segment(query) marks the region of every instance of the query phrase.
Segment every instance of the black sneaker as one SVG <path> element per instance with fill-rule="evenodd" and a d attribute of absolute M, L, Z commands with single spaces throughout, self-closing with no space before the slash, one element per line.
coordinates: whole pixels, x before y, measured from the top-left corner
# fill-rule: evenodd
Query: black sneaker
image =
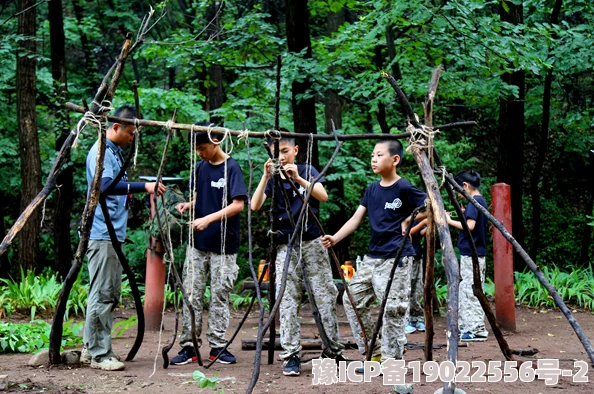
<path fill-rule="evenodd" d="M 237 362 L 236 357 L 229 352 L 230 351 L 225 350 L 221 352 L 222 348 L 212 348 L 210 352 L 209 359 L 210 361 L 215 360 L 215 359 L 219 353 L 221 353 L 217 360 L 219 363 L 226 364 L 234 364 Z"/>
<path fill-rule="evenodd" d="M 170 360 L 170 364 L 175 365 L 183 365 L 197 361 L 197 356 L 192 346 L 186 346 L 179 352 L 177 356 L 176 356 Z"/>
<path fill-rule="evenodd" d="M 283 374 L 286 376 L 299 376 L 300 374 L 300 367 L 301 363 L 300 359 L 298 355 L 293 355 L 283 363 Z"/>

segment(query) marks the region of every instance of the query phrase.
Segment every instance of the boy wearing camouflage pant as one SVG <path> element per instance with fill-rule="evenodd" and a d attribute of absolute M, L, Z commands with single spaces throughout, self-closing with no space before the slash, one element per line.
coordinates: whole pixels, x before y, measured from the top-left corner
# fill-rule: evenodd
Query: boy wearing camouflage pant
<path fill-rule="evenodd" d="M 470 342 L 487 341 L 488 333 L 485 327 L 484 320 L 484 312 L 472 289 L 473 281 L 473 271 L 472 254 L 469 240 L 464 231 L 459 231 L 458 247 L 460 254 L 460 272 L 461 280 L 459 286 L 459 318 L 460 342 Z M 481 283 L 483 287 L 485 278 L 486 262 L 487 218 L 469 201 L 464 212 L 464 216 L 471 232 L 478 256 Z M 480 183 L 480 174 L 475 171 L 462 171 L 455 176 L 455 181 L 483 207 L 488 209 L 487 203 L 479 191 Z M 452 220 L 448 215 L 448 224 L 461 230 L 463 229 L 461 222 Z"/>
<path fill-rule="evenodd" d="M 364 219 L 365 215 L 369 216 L 371 235 L 369 251 L 364 257 L 362 264 L 349 283 L 349 288 L 356 305 L 351 305 L 349 298 L 344 294 L 343 303 L 360 352 L 364 354 L 365 344 L 361 330 L 353 308 L 357 308 L 364 326 L 367 339 L 371 340 L 376 322 L 372 320 L 370 309 L 376 298 L 382 301 L 393 264 L 398 264 L 394 276 L 384 314 L 380 341 L 376 342 L 372 355 L 372 361 L 384 361 L 389 358 L 402 359 L 406 342 L 404 329 L 407 321 L 411 274 L 410 269 L 415 253 L 409 238 L 404 238 L 403 234 L 413 209 L 425 204 L 426 194 L 413 186 L 410 182 L 397 175 L 396 168 L 402 159 L 403 151 L 401 143 L 395 140 L 377 142 L 375 146 L 371 162 L 373 173 L 381 175 L 381 180 L 370 185 L 367 189 L 360 205 L 354 214 L 336 234 L 322 237 L 322 241 L 325 247 L 329 247 L 339 242 L 357 229 Z M 395 255 L 402 242 L 406 243 L 400 261 L 395 262 Z M 417 217 L 420 221 L 427 215 L 421 212 Z"/>
<path fill-rule="evenodd" d="M 283 374 L 289 376 L 298 376 L 300 372 L 300 326 L 298 314 L 304 287 L 299 259 L 303 259 L 308 277 L 324 328 L 329 338 L 332 350 L 340 355 L 344 348 L 339 342 L 338 322 L 336 316 L 336 301 L 338 293 L 333 281 L 328 254 L 324 248 L 320 239 L 320 232 L 313 220 L 309 220 L 301 238 L 300 250 L 294 247 L 288 270 L 285 292 L 280 304 L 280 333 L 283 350 L 280 356 L 284 361 Z M 294 139 L 282 138 L 279 143 L 279 158 L 281 166 L 299 189 L 299 192 L 303 197 L 312 180 L 320 173 L 310 165 L 295 164 L 294 160 L 299 148 Z M 279 231 L 277 235 L 278 248 L 276 266 L 276 277 L 281 278 L 287 253 L 287 243 L 294 230 L 291 226 L 282 192 L 277 188 L 276 200 L 279 218 Z M 264 165 L 264 173 L 251 201 L 251 208 L 255 211 L 259 210 L 268 196 L 272 195 L 272 162 L 270 158 Z M 280 186 L 284 188 L 287 193 L 290 205 L 289 210 L 294 220 L 298 218 L 303 202 L 292 189 L 288 180 L 283 179 Z M 314 214 L 318 214 L 320 202 L 326 202 L 328 197 L 321 180 L 313 188 L 310 205 Z M 276 283 L 277 295 L 280 290 L 280 278 Z M 269 139 L 269 145 L 274 146 Z"/>
<path fill-rule="evenodd" d="M 237 277 L 238 269 L 236 259 L 239 248 L 240 215 L 247 197 L 247 191 L 239 164 L 222 150 L 219 145 L 212 142 L 218 142 L 223 136 L 213 133 L 195 132 L 193 137 L 195 148 L 201 159 L 196 165 L 191 180 L 192 201 L 175 206 L 180 213 L 185 213 L 194 205 L 196 219 L 191 223 L 194 238 L 193 247 L 189 245 L 183 273 L 183 284 L 192 304 L 195 315 L 196 334 L 199 338 L 202 328 L 203 299 L 209 275 L 211 293 L 206 336 L 211 348 L 209 359 L 213 360 L 219 355 L 218 362 L 225 364 L 235 364 L 237 359 L 228 351 L 222 351 L 227 342 L 225 334 L 229 324 L 229 294 Z M 191 333 L 191 318 L 188 307 L 184 304 L 180 343 L 183 349 L 171 361 L 171 365 L 181 365 L 197 361 L 196 351 L 193 347 Z M 223 227 L 226 231 L 222 235 Z"/>

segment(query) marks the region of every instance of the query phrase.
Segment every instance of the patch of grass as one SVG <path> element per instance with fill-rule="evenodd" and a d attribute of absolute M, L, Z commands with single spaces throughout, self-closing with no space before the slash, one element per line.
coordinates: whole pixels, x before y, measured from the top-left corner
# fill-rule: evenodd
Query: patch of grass
<path fill-rule="evenodd" d="M 51 325 L 42 320 L 33 320 L 29 323 L 0 322 L 0 353 L 32 353 L 45 348 L 49 341 L 49 337 L 51 329 Z M 83 339 L 78 335 L 83 327 L 83 322 L 75 323 L 71 320 L 64 324 L 62 342 L 62 348 L 71 346 L 80 345 Z"/>

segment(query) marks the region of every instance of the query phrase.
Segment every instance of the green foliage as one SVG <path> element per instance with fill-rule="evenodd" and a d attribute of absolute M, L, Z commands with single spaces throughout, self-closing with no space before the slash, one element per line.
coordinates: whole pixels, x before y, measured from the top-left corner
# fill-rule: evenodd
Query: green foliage
<path fill-rule="evenodd" d="M 542 267 L 542 273 L 550 284 L 556 288 L 559 294 L 565 303 L 576 305 L 589 310 L 594 311 L 594 278 L 592 267 L 585 269 L 574 268 L 568 272 L 560 270 L 557 266 L 549 267 Z M 553 299 L 531 271 L 524 272 L 515 272 L 515 279 L 516 297 L 517 301 L 530 306 L 537 307 L 556 307 Z"/>
<path fill-rule="evenodd" d="M 29 323 L 0 322 L 0 353 L 32 353 L 44 348 L 49 342 L 49 337 L 51 329 L 51 325 L 42 320 L 33 320 Z M 83 342 L 79 334 L 83 326 L 83 322 L 75 323 L 71 320 L 64 324 L 61 348 L 79 345 Z"/>
<path fill-rule="evenodd" d="M 136 326 L 138 322 L 138 318 L 137 315 L 132 315 L 131 317 L 125 320 L 120 321 L 113 325 L 112 332 L 112 337 L 114 338 L 118 338 L 123 334 L 130 328 Z"/>
<path fill-rule="evenodd" d="M 198 383 L 201 389 L 210 388 L 208 389 L 216 390 L 220 379 L 218 377 L 218 372 L 215 372 L 214 376 L 209 378 L 202 372 L 198 370 L 195 370 L 192 375 L 194 380 Z M 224 393 L 224 388 L 221 388 L 217 393 Z"/>

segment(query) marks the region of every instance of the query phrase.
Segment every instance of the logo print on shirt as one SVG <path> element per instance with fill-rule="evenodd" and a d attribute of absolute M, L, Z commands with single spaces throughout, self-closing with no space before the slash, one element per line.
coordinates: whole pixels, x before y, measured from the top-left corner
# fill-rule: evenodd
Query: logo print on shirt
<path fill-rule="evenodd" d="M 386 202 L 385 204 L 385 208 L 383 209 L 390 209 L 395 210 L 401 207 L 402 205 L 402 201 L 398 198 L 396 198 L 392 203 Z"/>
<path fill-rule="evenodd" d="M 306 189 L 301 185 L 300 185 L 298 190 L 301 195 L 304 195 L 306 191 Z M 297 194 L 293 189 L 293 195 L 295 198 Z"/>
<path fill-rule="evenodd" d="M 224 178 L 220 178 L 217 182 L 213 181 L 211 181 L 211 187 L 220 189 L 225 187 L 225 180 Z"/>

